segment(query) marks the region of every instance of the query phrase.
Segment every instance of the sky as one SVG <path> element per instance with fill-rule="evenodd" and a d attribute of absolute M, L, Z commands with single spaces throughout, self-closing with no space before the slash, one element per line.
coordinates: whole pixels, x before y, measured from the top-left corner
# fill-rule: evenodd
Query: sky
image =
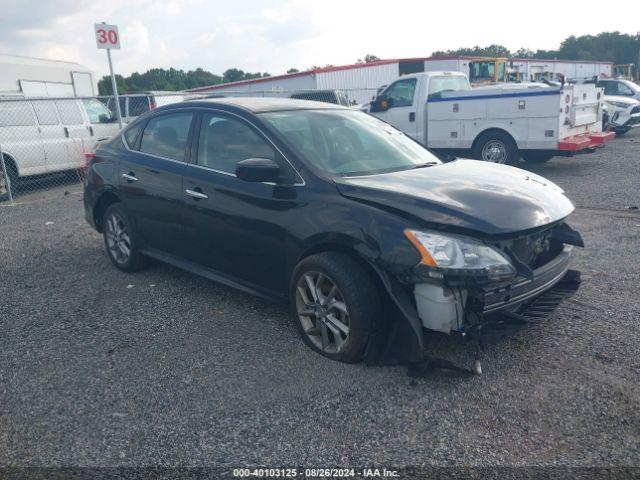
<path fill-rule="evenodd" d="M 604 3 L 587 0 L 537 0 L 533 2 L 484 0 L 418 1 L 406 0 L 366 1 L 344 0 L 223 0 L 0 0 L 0 53 L 73 61 L 83 64 L 101 76 L 108 73 L 106 53 L 96 48 L 93 24 L 103 22 L 118 25 L 121 37 L 121 50 L 113 52 L 114 70 L 124 75 L 154 67 L 192 69 L 199 67 L 219 74 L 231 66 L 252 72 L 280 74 L 293 67 L 303 70 L 313 66 L 350 64 L 370 53 L 383 58 L 421 57 L 430 55 L 433 51 L 478 45 L 501 44 L 513 50 L 523 47 L 533 49 L 554 49 L 569 35 L 597 34 L 602 31 L 616 31 L 632 34 L 640 31 L 640 0 L 624 1 L 610 13 Z"/>

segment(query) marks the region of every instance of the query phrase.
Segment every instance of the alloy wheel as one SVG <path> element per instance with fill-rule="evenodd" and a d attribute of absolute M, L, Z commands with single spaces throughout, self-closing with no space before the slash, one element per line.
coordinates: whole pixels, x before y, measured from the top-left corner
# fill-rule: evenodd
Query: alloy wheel
<path fill-rule="evenodd" d="M 121 216 L 114 212 L 108 216 L 105 226 L 105 232 L 108 250 L 111 256 L 120 265 L 127 263 L 131 255 L 131 240 L 125 223 Z"/>
<path fill-rule="evenodd" d="M 350 324 L 349 313 L 343 295 L 333 280 L 325 274 L 315 271 L 310 271 L 303 274 L 298 281 L 296 295 L 296 306 L 298 317 L 306 336 L 316 347 L 326 353 L 339 353 L 349 338 Z"/>

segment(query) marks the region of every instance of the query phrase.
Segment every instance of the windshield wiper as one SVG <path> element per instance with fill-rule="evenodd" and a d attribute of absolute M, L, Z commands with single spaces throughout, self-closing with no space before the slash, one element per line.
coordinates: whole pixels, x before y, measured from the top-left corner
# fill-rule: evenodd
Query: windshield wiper
<path fill-rule="evenodd" d="M 426 163 L 415 165 L 410 168 L 412 169 L 416 169 L 423 168 L 435 165 L 439 165 L 441 163 L 439 162 L 426 162 Z"/>

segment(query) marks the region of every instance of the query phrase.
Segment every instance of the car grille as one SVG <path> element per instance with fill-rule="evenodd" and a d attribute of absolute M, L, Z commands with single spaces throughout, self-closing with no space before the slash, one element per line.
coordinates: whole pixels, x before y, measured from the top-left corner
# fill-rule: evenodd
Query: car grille
<path fill-rule="evenodd" d="M 547 263 L 562 251 L 563 245 L 559 242 L 551 238 L 552 232 L 552 228 L 541 232 L 537 232 L 533 234 L 508 241 L 505 246 L 509 248 L 514 255 L 524 264 L 530 268 L 535 269 Z"/>

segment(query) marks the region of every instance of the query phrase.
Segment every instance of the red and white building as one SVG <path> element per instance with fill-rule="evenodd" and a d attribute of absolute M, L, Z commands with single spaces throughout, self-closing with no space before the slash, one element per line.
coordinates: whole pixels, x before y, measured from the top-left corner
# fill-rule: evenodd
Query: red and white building
<path fill-rule="evenodd" d="M 319 68 L 302 72 L 254 79 L 196 88 L 189 91 L 199 93 L 251 95 L 262 94 L 266 95 L 305 90 L 344 90 L 350 99 L 358 103 L 369 102 L 380 86 L 387 84 L 404 74 L 428 71 L 456 71 L 469 74 L 469 61 L 482 60 L 482 57 L 462 56 L 431 56 L 433 57 L 380 60 L 375 62 Z M 551 79 L 557 79 L 559 73 L 568 78 L 584 78 L 611 74 L 613 62 L 593 61 L 551 60 L 528 58 L 514 58 L 509 60 L 509 68 L 518 71 L 522 80 L 535 80 L 541 73 Z"/>

